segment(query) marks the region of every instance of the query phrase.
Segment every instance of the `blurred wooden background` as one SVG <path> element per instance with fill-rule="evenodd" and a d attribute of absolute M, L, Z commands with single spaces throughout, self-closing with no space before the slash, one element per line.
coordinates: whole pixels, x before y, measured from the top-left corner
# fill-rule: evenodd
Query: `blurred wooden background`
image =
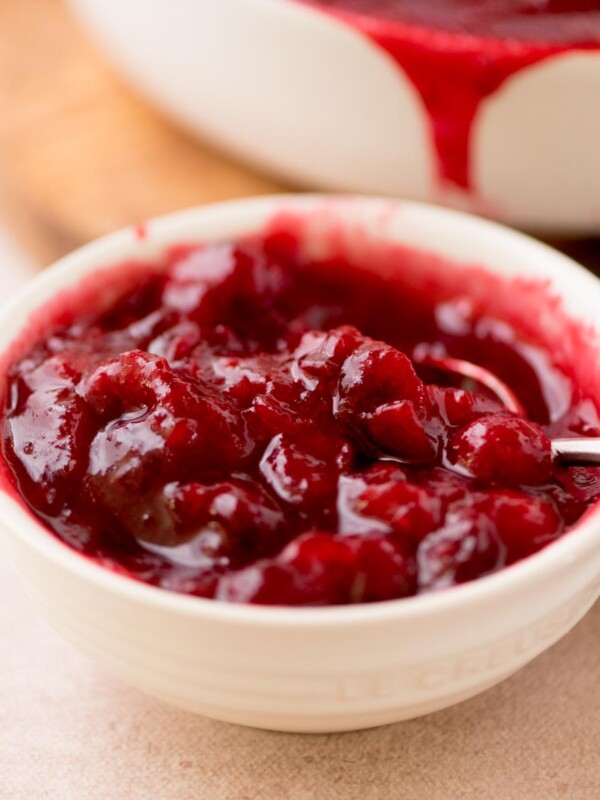
<path fill-rule="evenodd" d="M 87 40 L 61 0 L 0 0 L 0 219 L 6 221 L 37 264 L 44 265 L 78 245 L 110 230 L 179 208 L 208 202 L 284 190 L 289 188 L 192 139 L 160 116 L 117 77 Z M 557 244 L 600 273 L 600 239 L 577 242 L 561 242 Z"/>
<path fill-rule="evenodd" d="M 225 199 L 277 191 L 286 188 L 192 139 L 166 121 L 121 82 L 86 39 L 61 0 L 0 0 L 0 216 L 9 223 L 23 244 L 40 264 L 47 263 L 79 244 L 118 227 L 182 207 Z"/>

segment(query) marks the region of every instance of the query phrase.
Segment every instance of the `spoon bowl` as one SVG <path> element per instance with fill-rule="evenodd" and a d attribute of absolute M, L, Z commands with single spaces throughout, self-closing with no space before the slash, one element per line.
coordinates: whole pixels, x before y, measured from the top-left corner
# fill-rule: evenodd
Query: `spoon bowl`
<path fill-rule="evenodd" d="M 477 387 L 481 387 L 504 406 L 511 414 L 524 415 L 525 411 L 523 406 L 514 391 L 504 382 L 488 369 L 465 360 L 448 357 L 436 357 L 432 355 L 428 355 L 419 360 L 418 364 L 423 364 L 448 375 L 456 382 L 470 381 Z M 600 437 L 556 438 L 551 443 L 553 458 L 566 465 L 585 465 L 600 466 Z"/>

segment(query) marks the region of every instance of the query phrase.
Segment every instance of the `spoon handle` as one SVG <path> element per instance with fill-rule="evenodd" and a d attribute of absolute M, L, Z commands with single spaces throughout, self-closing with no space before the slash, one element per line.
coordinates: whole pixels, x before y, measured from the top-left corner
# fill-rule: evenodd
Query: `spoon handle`
<path fill-rule="evenodd" d="M 430 353 L 426 353 L 417 358 L 413 357 L 416 365 L 422 364 L 468 381 L 472 381 L 486 388 L 510 412 L 517 415 L 525 415 L 525 410 L 517 397 L 510 387 L 502 381 L 492 372 L 481 366 L 464 360 L 446 356 L 438 357 Z M 552 454 L 555 460 L 566 465 L 595 465 L 600 466 L 600 437 L 588 437 L 586 438 L 560 438 L 552 440 Z"/>
<path fill-rule="evenodd" d="M 600 437 L 591 437 L 587 438 L 560 438 L 552 440 L 552 452 L 555 459 L 563 463 L 573 465 L 583 464 L 600 466 Z"/>

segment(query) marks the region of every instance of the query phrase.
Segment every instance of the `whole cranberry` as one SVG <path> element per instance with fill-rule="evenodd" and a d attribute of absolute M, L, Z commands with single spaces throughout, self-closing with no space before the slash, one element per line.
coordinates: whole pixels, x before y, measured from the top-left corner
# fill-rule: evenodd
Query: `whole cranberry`
<path fill-rule="evenodd" d="M 381 405 L 374 412 L 362 414 L 362 421 L 369 436 L 381 452 L 391 454 L 406 462 L 425 463 L 435 460 L 438 452 L 438 439 L 432 431 L 428 430 L 417 414 L 415 406 L 405 399 Z"/>
<path fill-rule="evenodd" d="M 342 439 L 329 437 L 313 431 L 307 431 L 302 435 L 293 437 L 281 434 L 273 438 L 267 448 L 260 463 L 260 471 L 267 484 L 281 500 L 289 504 L 311 507 L 333 502 L 340 474 L 348 470 L 351 464 L 353 452 L 349 443 Z"/>
<path fill-rule="evenodd" d="M 491 414 L 474 421 L 457 432 L 450 440 L 448 450 L 448 460 L 465 472 L 481 481 L 492 482 L 513 487 L 542 485 L 550 481 L 553 474 L 553 465 L 550 441 L 537 425 L 524 419 L 502 415 Z"/>
<path fill-rule="evenodd" d="M 461 389 L 445 387 L 434 385 L 428 385 L 426 389 L 432 407 L 445 424 L 456 427 L 462 427 L 484 415 L 503 412 L 503 406 L 498 402 L 479 394 Z"/>
<path fill-rule="evenodd" d="M 486 493 L 479 503 L 479 506 L 495 525 L 499 539 L 507 549 L 507 563 L 511 563 L 531 555 L 544 547 L 562 534 L 564 525 L 553 504 L 547 500 L 522 492 L 504 490 Z"/>
<path fill-rule="evenodd" d="M 544 494 L 553 504 L 559 513 L 564 525 L 568 527 L 576 523 L 585 513 L 589 506 L 583 499 L 574 496 L 570 488 L 568 480 L 564 483 L 564 475 L 560 475 L 556 482 L 544 487 Z"/>
<path fill-rule="evenodd" d="M 62 385 L 53 380 L 44 388 L 40 388 L 30 393 L 17 413 L 5 420 L 5 432 L 10 438 L 6 446 L 6 452 L 17 459 L 24 469 L 23 488 L 29 485 L 30 503 L 40 511 L 57 513 L 64 504 L 64 492 L 69 493 L 69 481 L 78 473 L 79 465 L 87 460 L 87 451 L 95 430 L 86 404 L 68 384 Z"/>
<path fill-rule="evenodd" d="M 268 374 L 263 391 L 257 394 L 245 415 L 256 439 L 270 438 L 280 432 L 293 436 L 302 435 L 306 429 L 307 424 L 332 427 L 331 408 L 331 394 L 327 391 L 321 391 L 318 385 L 309 389 L 301 381 L 296 379 L 292 372 L 293 365 L 286 364 Z M 337 436 L 339 432 L 333 431 L 332 436 Z"/>
<path fill-rule="evenodd" d="M 464 583 L 494 572 L 506 564 L 506 548 L 498 536 L 495 525 L 486 514 L 474 508 L 451 512 L 446 517 L 443 527 L 427 536 L 420 544 L 417 556 L 419 592 L 425 592 L 445 588 Z"/>
<path fill-rule="evenodd" d="M 600 467 L 573 467 L 564 471 L 560 476 L 561 483 L 573 496 L 587 505 L 597 502 L 600 498 Z"/>
<path fill-rule="evenodd" d="M 374 412 L 378 407 L 388 403 L 405 400 L 414 404 L 420 409 L 425 401 L 425 391 L 423 383 L 416 374 L 412 364 L 408 357 L 389 345 L 369 339 L 344 361 L 340 374 L 337 403 L 337 415 L 344 419 L 349 419 L 365 412 Z"/>
<path fill-rule="evenodd" d="M 363 516 L 377 519 L 386 523 L 390 529 L 407 541 L 419 541 L 426 535 L 437 528 L 441 522 L 441 504 L 438 498 L 428 493 L 425 488 L 405 481 L 392 481 L 376 485 L 366 486 L 355 501 L 354 512 Z"/>
<path fill-rule="evenodd" d="M 458 474 L 442 467 L 432 467 L 434 468 L 421 470 L 418 475 L 419 482 L 431 496 L 437 497 L 441 504 L 443 514 L 445 514 L 451 504 L 466 497 L 472 490 L 472 481 L 467 477 Z"/>
<path fill-rule="evenodd" d="M 262 604 L 311 605 L 329 605 L 389 600 L 413 594 L 417 585 L 414 560 L 411 554 L 397 543 L 382 535 L 340 536 L 322 533 L 309 533 L 293 541 L 275 558 L 258 562 L 247 568 L 224 576 L 219 583 L 216 598 L 230 601 Z"/>
<path fill-rule="evenodd" d="M 281 546 L 285 519 L 283 512 L 270 495 L 255 481 L 238 479 L 209 485 L 197 483 L 175 484 L 165 488 L 182 534 L 180 540 L 207 527 L 214 531 L 218 531 L 220 536 L 219 553 L 235 563 L 243 563 L 249 559 L 274 552 Z"/>
<path fill-rule="evenodd" d="M 343 362 L 367 339 L 357 329 L 351 326 L 341 326 L 328 332 L 310 333 L 304 336 L 294 355 L 298 362 L 298 367 L 309 376 L 321 380 L 338 379 Z"/>
<path fill-rule="evenodd" d="M 288 332 L 289 322 L 278 310 L 278 303 L 291 286 L 292 277 L 286 265 L 266 254 L 260 244 L 249 242 L 239 245 L 221 244 L 211 245 L 189 254 L 182 264 L 177 265 L 166 285 L 163 297 L 165 304 L 185 313 L 192 320 L 206 326 L 227 325 L 244 340 L 248 351 L 253 352 L 276 349 L 278 340 Z"/>
<path fill-rule="evenodd" d="M 247 454 L 248 443 L 244 434 L 241 418 L 234 405 L 213 386 L 196 380 L 192 381 L 170 367 L 166 360 L 140 351 L 129 351 L 98 366 L 83 383 L 80 392 L 95 414 L 108 424 L 100 430 L 97 438 L 111 440 L 119 438 L 119 458 L 126 457 L 127 446 L 134 454 L 141 449 L 145 451 L 159 446 L 158 437 L 166 447 L 162 458 L 168 463 L 180 457 L 189 462 L 190 458 L 200 459 L 209 455 L 213 461 L 217 453 L 221 463 L 235 464 Z"/>

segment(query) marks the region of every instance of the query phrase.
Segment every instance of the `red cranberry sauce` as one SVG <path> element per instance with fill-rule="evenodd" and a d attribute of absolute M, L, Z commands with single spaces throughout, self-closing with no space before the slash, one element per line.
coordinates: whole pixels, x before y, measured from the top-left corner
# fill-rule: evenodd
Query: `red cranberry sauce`
<path fill-rule="evenodd" d="M 390 55 L 413 83 L 420 95 L 430 119 L 431 130 L 438 155 L 438 169 L 441 182 L 465 189 L 472 188 L 470 157 L 471 134 L 481 103 L 500 88 L 508 78 L 527 67 L 570 49 L 600 49 L 600 0 L 426 0 L 299 0 L 325 10 L 360 31 Z"/>
<path fill-rule="evenodd" d="M 372 244 L 359 265 L 345 252 L 319 261 L 301 257 L 292 235 L 278 233 L 240 243 L 178 249 L 158 269 L 130 272 L 136 283 L 105 311 L 77 317 L 72 308 L 84 307 L 84 290 L 52 309 L 45 333 L 23 342 L 7 373 L 2 445 L 10 479 L 33 512 L 69 546 L 120 573 L 170 590 L 227 601 L 287 605 L 328 605 L 389 600 L 459 584 L 493 572 L 534 553 L 564 534 L 600 496 L 600 472 L 592 469 L 560 469 L 552 462 L 548 436 L 600 434 L 599 414 L 570 359 L 583 350 L 583 334 L 561 322 L 559 309 L 539 285 L 505 281 L 481 270 L 451 267 L 426 254 Z M 508 381 L 528 410 L 528 419 L 510 415 L 494 400 L 465 385 L 440 385 L 417 361 L 429 352 L 469 358 L 490 367 Z M 546 333 L 530 329 L 535 316 L 550 320 Z"/>

